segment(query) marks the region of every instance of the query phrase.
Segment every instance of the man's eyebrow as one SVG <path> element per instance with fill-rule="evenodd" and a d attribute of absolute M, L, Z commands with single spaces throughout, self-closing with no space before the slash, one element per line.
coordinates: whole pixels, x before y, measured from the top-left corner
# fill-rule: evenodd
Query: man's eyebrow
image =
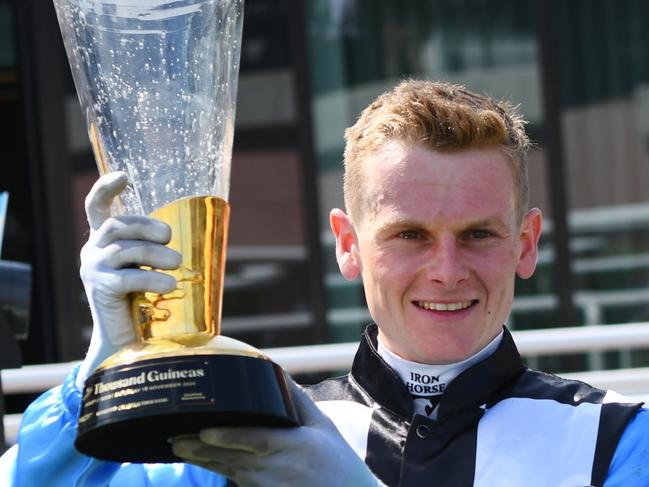
<path fill-rule="evenodd" d="M 503 231 L 509 231 L 510 227 L 507 222 L 497 215 L 492 217 L 488 217 L 478 220 L 466 223 L 466 227 L 470 229 L 481 228 L 487 227 L 488 228 L 495 228 L 499 229 Z"/>
<path fill-rule="evenodd" d="M 395 219 L 383 223 L 378 229 L 378 232 L 381 233 L 398 229 L 422 229 L 422 230 L 426 228 L 426 223 L 416 220 L 399 219 Z"/>

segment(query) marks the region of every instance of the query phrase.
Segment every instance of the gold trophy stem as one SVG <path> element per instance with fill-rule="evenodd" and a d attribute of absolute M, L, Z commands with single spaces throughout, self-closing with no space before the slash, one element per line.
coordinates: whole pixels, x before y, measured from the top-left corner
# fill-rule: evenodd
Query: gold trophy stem
<path fill-rule="evenodd" d="M 154 211 L 150 216 L 165 222 L 171 227 L 171 240 L 168 247 L 179 252 L 182 258 L 179 268 L 172 271 L 162 271 L 176 278 L 178 286 L 171 293 L 163 294 L 150 292 L 133 294 L 131 298 L 134 325 L 141 340 L 145 342 L 155 342 L 161 340 L 169 340 L 188 346 L 201 346 L 220 333 L 225 260 L 230 208 L 228 203 L 219 197 L 201 196 L 181 199 Z"/>

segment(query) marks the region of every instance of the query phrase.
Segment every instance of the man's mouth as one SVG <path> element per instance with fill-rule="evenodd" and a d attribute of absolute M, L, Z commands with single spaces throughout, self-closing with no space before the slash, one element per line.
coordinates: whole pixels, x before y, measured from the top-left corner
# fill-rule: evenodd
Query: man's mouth
<path fill-rule="evenodd" d="M 469 300 L 465 301 L 453 302 L 440 303 L 442 302 L 422 301 L 415 301 L 415 304 L 419 307 L 423 309 L 437 311 L 457 311 L 466 309 L 473 305 L 478 300 Z"/>

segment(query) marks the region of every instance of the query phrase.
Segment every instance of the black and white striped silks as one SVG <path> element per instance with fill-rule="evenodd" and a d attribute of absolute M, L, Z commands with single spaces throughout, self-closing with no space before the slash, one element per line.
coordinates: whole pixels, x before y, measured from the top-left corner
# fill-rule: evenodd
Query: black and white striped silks
<path fill-rule="evenodd" d="M 627 424 L 642 404 L 627 403 L 615 393 L 600 390 L 579 381 L 569 380 L 530 369 L 524 366 L 510 333 L 505 329 L 503 339 L 495 352 L 483 361 L 464 371 L 449 384 L 439 404 L 437 420 L 413 413 L 412 397 L 402 381 L 377 353 L 377 326 L 371 324 L 365 331 L 350 374 L 326 380 L 306 390 L 333 421 L 346 439 L 377 476 L 390 487 L 434 487 L 565 487 L 602 486 L 618 442 Z"/>

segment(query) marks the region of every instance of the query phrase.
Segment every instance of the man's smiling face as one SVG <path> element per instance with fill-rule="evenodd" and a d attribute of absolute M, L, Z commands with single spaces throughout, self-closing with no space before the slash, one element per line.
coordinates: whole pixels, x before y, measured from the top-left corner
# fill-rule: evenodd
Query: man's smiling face
<path fill-rule="evenodd" d="M 330 218 L 337 239 L 337 254 L 341 272 L 349 279 L 361 274 L 370 313 L 379 327 L 381 339 L 386 347 L 403 358 L 416 362 L 441 364 L 459 361 L 472 355 L 484 347 L 500 332 L 512 306 L 515 274 L 527 279 L 533 273 L 537 256 L 537 245 L 541 224 L 540 211 L 532 210 L 519 222 L 511 163 L 505 153 L 498 149 L 474 149 L 445 153 L 429 150 L 422 147 L 392 142 L 387 144 L 367 161 L 364 169 L 367 209 L 358 222 L 352 222 L 341 210 L 334 210 Z"/>

